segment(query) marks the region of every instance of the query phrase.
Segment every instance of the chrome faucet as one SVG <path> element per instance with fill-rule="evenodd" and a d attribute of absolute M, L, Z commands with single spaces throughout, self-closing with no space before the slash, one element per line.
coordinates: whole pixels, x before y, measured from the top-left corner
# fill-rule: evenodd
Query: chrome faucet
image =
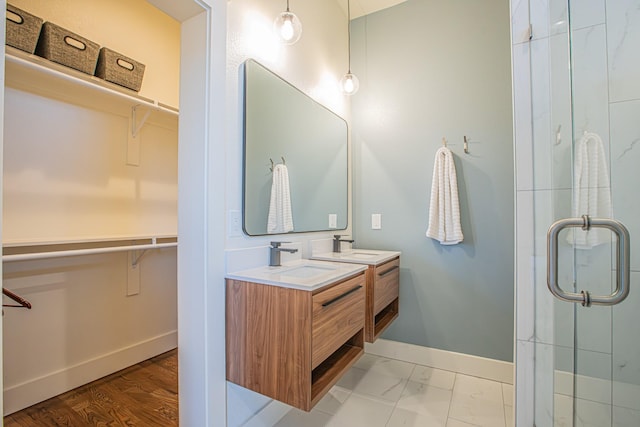
<path fill-rule="evenodd" d="M 341 251 L 341 242 L 345 242 L 352 243 L 354 242 L 354 240 L 348 239 L 339 239 L 343 236 L 339 235 L 334 235 L 333 246 L 333 252 L 336 253 L 340 253 Z"/>
<path fill-rule="evenodd" d="M 281 247 L 281 244 L 286 243 L 292 243 L 290 242 L 271 242 L 269 262 L 269 266 L 281 266 L 281 252 L 283 251 L 291 253 L 296 253 L 299 249 L 291 248 L 285 248 Z"/>

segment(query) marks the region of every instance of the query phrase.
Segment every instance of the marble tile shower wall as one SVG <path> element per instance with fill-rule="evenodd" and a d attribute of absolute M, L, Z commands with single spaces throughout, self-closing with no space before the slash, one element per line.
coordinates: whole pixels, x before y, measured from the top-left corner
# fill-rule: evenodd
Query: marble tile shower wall
<path fill-rule="evenodd" d="M 640 115 L 640 79 L 637 78 L 640 67 L 640 3 L 636 0 L 608 1 L 606 5 L 606 29 L 609 83 L 609 115 L 610 119 L 612 199 L 616 218 L 626 224 L 632 237 L 631 244 L 631 286 L 639 284 L 640 274 L 640 200 L 637 187 L 638 179 L 638 164 L 640 164 L 640 127 L 637 122 Z M 640 343 L 637 339 L 637 331 L 634 326 L 640 318 L 640 290 L 637 286 L 626 302 L 616 307 L 613 313 L 613 378 L 614 382 L 613 397 L 615 404 L 640 411 Z"/>
<path fill-rule="evenodd" d="M 640 128 L 640 81 L 637 76 L 640 65 L 640 2 L 636 0 L 572 0 L 569 8 L 567 0 L 511 0 L 512 13 L 516 179 L 517 318 L 516 339 L 518 425 L 530 425 L 533 415 L 533 394 L 537 401 L 536 422 L 552 417 L 554 402 L 554 371 L 573 372 L 574 330 L 576 326 L 578 374 L 586 378 L 613 380 L 613 404 L 640 411 L 640 396 L 634 392 L 640 389 L 640 343 L 632 337 L 632 327 L 640 318 L 640 292 L 632 292 L 628 300 L 614 309 L 599 307 L 574 311 L 573 305 L 556 301 L 546 288 L 546 231 L 555 219 L 571 217 L 572 145 L 585 131 L 597 133 L 603 139 L 612 186 L 614 217 L 627 225 L 632 237 L 632 287 L 640 273 L 640 253 L 638 240 L 633 237 L 640 235 L 640 198 L 636 197 L 637 165 L 640 161 Z M 559 281 L 566 289 L 576 280 L 580 288 L 609 293 L 615 282 L 614 251 L 610 242 L 588 251 L 576 250 L 560 241 Z M 572 31 L 568 33 L 569 17 Z"/>

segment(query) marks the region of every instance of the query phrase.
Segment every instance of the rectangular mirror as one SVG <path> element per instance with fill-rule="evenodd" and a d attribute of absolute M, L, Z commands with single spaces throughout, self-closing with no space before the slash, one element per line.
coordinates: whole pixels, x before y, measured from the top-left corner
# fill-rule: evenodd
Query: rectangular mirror
<path fill-rule="evenodd" d="M 247 60 L 244 64 L 244 176 L 243 199 L 243 227 L 246 234 L 254 236 L 259 235 L 334 230 L 347 229 L 347 170 L 348 166 L 347 145 L 347 125 L 346 121 L 296 88 L 286 81 L 254 60 Z M 286 181 L 288 175 L 288 192 Z"/>

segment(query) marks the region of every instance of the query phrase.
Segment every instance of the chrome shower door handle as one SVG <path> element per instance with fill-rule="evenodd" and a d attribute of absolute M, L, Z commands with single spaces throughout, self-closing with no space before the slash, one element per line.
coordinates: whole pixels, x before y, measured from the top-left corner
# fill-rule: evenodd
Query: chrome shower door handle
<path fill-rule="evenodd" d="M 547 284 L 550 291 L 558 299 L 569 302 L 580 302 L 583 306 L 598 305 L 614 305 L 623 301 L 629 295 L 630 279 L 630 237 L 627 228 L 620 222 L 612 219 L 600 218 L 591 218 L 584 214 L 581 218 L 569 218 L 558 220 L 550 226 L 547 235 Z M 592 228 L 605 228 L 610 230 L 617 236 L 616 259 L 616 289 L 608 296 L 593 295 L 584 290 L 579 293 L 564 291 L 558 284 L 558 235 L 562 229 L 580 227 L 584 230 L 588 230 Z"/>

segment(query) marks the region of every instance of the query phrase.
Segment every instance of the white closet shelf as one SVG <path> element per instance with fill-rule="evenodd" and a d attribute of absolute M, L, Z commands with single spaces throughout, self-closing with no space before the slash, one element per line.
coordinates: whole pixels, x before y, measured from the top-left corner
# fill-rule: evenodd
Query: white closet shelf
<path fill-rule="evenodd" d="M 178 109 L 138 95 L 131 91 L 93 76 L 75 70 L 8 46 L 6 46 L 5 63 L 6 76 L 5 85 L 9 87 L 100 111 L 104 111 L 126 117 L 130 117 L 134 106 L 153 111 L 147 122 L 156 124 L 173 129 L 177 129 L 179 113 Z"/>
<path fill-rule="evenodd" d="M 3 262 L 19 261 L 65 257 L 119 252 L 132 251 L 141 251 L 174 247 L 178 246 L 177 236 L 166 236 L 151 236 L 110 237 L 99 239 L 73 240 L 62 241 L 7 243 L 3 244 L 4 253 L 2 257 Z"/>
<path fill-rule="evenodd" d="M 11 248 L 24 247 L 41 246 L 68 245 L 77 244 L 82 245 L 131 241 L 139 241 L 155 239 L 160 240 L 177 240 L 177 235 L 173 234 L 154 235 L 152 236 L 147 234 L 141 235 L 128 234 L 126 235 L 115 235 L 93 236 L 85 238 L 69 239 L 53 239 L 41 240 L 27 239 L 23 240 L 15 239 L 3 242 L 2 244 L 3 248 Z"/>

